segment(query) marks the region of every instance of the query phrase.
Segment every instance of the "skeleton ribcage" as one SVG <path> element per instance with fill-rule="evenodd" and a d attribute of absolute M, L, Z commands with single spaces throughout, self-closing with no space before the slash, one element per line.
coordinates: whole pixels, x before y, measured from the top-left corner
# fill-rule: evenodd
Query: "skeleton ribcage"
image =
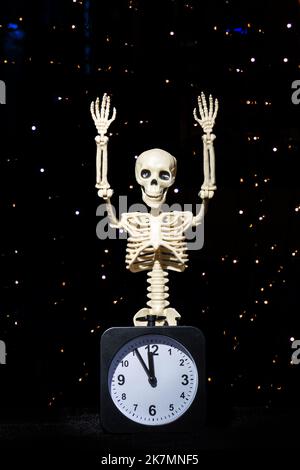
<path fill-rule="evenodd" d="M 175 212 L 163 213 L 156 217 L 146 213 L 130 213 L 122 214 L 121 225 L 129 234 L 127 246 L 126 263 L 128 269 L 133 272 L 148 270 L 152 269 L 155 261 L 159 261 L 162 269 L 167 270 L 182 271 L 186 268 L 188 259 L 187 250 L 187 246 L 184 233 L 187 228 L 191 226 L 193 216 L 191 212 L 186 211 L 184 212 Z"/>

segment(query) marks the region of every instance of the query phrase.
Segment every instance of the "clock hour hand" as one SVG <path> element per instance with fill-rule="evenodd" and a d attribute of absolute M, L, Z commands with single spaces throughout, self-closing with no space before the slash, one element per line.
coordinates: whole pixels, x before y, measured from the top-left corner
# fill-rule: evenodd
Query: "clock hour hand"
<path fill-rule="evenodd" d="M 154 354 L 149 351 L 148 352 L 148 362 L 150 375 L 148 379 L 150 384 L 154 387 L 156 387 L 157 383 L 157 380 L 155 376 L 154 361 Z"/>
<path fill-rule="evenodd" d="M 140 353 L 137 348 L 134 350 L 137 357 L 142 366 L 148 377 L 148 380 L 150 384 L 152 387 L 156 387 L 157 383 L 156 377 L 151 375 L 150 368 L 149 370 L 145 363 Z M 149 359 L 149 356 L 148 357 Z"/>

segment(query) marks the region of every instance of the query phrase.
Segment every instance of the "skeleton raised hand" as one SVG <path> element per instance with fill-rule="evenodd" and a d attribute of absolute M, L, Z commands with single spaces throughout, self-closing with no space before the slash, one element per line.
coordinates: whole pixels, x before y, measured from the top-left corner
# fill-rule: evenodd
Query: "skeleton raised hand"
<path fill-rule="evenodd" d="M 95 139 L 97 146 L 96 171 L 96 186 L 99 190 L 98 195 L 106 200 L 112 196 L 113 192 L 107 180 L 107 146 L 109 138 L 106 134 L 111 124 L 116 119 L 116 110 L 114 107 L 111 118 L 109 117 L 110 113 L 110 97 L 105 93 L 103 96 L 100 108 L 100 101 L 98 97 L 95 102 L 92 102 L 90 108 L 91 114 L 98 132 L 98 134 Z"/>
<path fill-rule="evenodd" d="M 109 97 L 106 92 L 103 96 L 101 103 L 101 108 L 100 105 L 100 100 L 98 96 L 96 101 L 91 103 L 90 110 L 96 127 L 99 135 L 102 138 L 104 138 L 105 134 L 106 134 L 109 127 L 116 117 L 116 108 L 113 108 L 112 116 L 109 120 L 110 108 L 110 95 Z M 107 139 L 103 139 L 105 141 Z"/>
<path fill-rule="evenodd" d="M 218 110 L 218 100 L 213 101 L 212 95 L 209 95 L 209 108 L 207 107 L 207 103 L 206 98 L 203 92 L 198 97 L 198 106 L 200 117 L 200 119 L 197 115 L 197 111 L 195 107 L 193 113 L 195 119 L 199 124 L 202 128 L 205 134 L 211 134 L 214 126 Z"/>
<path fill-rule="evenodd" d="M 207 101 L 203 91 L 199 97 L 198 95 L 198 106 L 200 117 L 198 117 L 196 108 L 194 109 L 193 114 L 196 121 L 202 128 L 204 132 L 203 138 L 203 154 L 204 176 L 204 181 L 201 187 L 201 190 L 199 194 L 202 199 L 211 199 L 213 196 L 216 189 L 215 176 L 215 157 L 213 143 L 216 137 L 212 132 L 217 114 L 218 110 L 218 99 L 213 100 L 212 95 L 209 95 L 209 106 L 207 106 Z"/>

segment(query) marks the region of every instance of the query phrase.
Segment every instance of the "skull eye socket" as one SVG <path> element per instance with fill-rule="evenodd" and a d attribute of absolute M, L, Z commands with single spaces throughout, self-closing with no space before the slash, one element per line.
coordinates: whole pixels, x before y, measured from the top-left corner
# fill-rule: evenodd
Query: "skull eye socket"
<path fill-rule="evenodd" d="M 151 175 L 151 171 L 147 169 L 143 169 L 141 172 L 141 177 L 144 179 L 146 179 L 150 177 Z"/>
<path fill-rule="evenodd" d="M 171 175 L 170 174 L 168 171 L 160 171 L 159 176 L 160 179 L 164 181 L 166 181 L 170 180 Z"/>

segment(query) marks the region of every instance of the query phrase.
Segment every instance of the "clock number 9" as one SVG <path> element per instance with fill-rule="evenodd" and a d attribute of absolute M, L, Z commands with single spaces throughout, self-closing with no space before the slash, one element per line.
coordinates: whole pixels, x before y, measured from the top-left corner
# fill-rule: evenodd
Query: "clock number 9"
<path fill-rule="evenodd" d="M 155 405 L 151 405 L 149 408 L 149 413 L 151 416 L 155 416 L 156 414 L 156 409 Z"/>
<path fill-rule="evenodd" d="M 125 378 L 124 375 L 120 374 L 117 379 L 118 379 L 118 385 L 122 386 L 122 384 L 123 386 L 125 382 Z"/>

